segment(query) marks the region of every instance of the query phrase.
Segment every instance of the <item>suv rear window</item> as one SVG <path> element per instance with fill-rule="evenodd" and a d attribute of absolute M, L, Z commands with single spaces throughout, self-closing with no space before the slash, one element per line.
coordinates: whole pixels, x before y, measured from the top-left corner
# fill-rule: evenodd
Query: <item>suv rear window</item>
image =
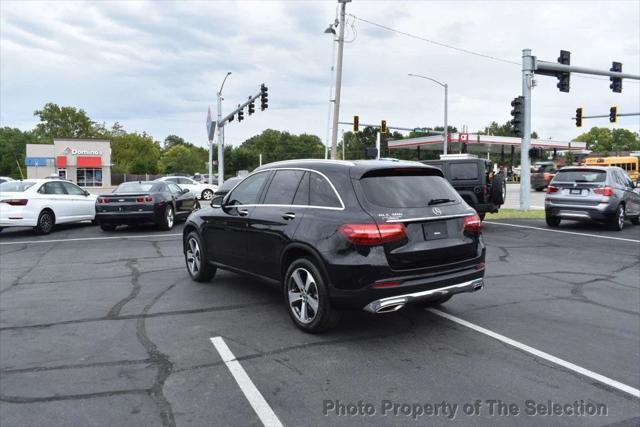
<path fill-rule="evenodd" d="M 582 169 L 584 170 L 566 170 L 558 172 L 555 177 L 553 181 L 556 182 L 605 182 L 606 178 L 606 172 L 604 171 Z"/>
<path fill-rule="evenodd" d="M 429 201 L 436 199 L 450 199 L 458 202 L 459 198 L 456 192 L 444 178 L 438 176 L 428 175 L 401 175 L 399 176 L 377 176 L 362 178 L 361 183 L 366 199 L 371 203 L 380 207 L 399 208 L 415 208 L 428 206 Z"/>
<path fill-rule="evenodd" d="M 468 162 L 466 163 L 452 163 L 449 165 L 450 169 L 450 175 L 452 180 L 474 180 L 478 179 L 478 167 L 476 163 L 472 162 Z"/>

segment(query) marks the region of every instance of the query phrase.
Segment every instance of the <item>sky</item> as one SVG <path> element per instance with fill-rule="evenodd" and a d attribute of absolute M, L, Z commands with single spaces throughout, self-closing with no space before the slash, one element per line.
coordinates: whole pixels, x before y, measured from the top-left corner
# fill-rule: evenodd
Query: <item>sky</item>
<path fill-rule="evenodd" d="M 96 122 L 119 122 L 129 131 L 144 131 L 160 141 L 172 133 L 205 147 L 207 107 L 216 108 L 216 94 L 227 71 L 232 72 L 224 87 L 223 116 L 259 90 L 261 82 L 269 87 L 269 108 L 229 124 L 225 132 L 226 143 L 236 145 L 268 128 L 315 135 L 327 140 L 333 40 L 324 30 L 336 18 L 337 1 L 44 1 L 0 1 L 0 125 L 30 130 L 38 122 L 32 113 L 48 102 L 81 108 Z M 528 47 L 538 59 L 555 62 L 561 49 L 570 50 L 572 65 L 609 70 L 612 61 L 623 62 L 623 72 L 640 74 L 640 1 L 615 1 L 374 1 L 354 0 L 346 6 L 348 16 L 345 39 L 340 120 L 350 122 L 356 113 L 362 123 L 378 123 L 384 118 L 388 125 L 408 128 L 443 125 L 443 87 L 429 81 L 406 76 L 410 73 L 426 75 L 449 85 L 449 125 L 476 131 L 495 121 L 502 123 L 510 120 L 511 100 L 521 94 L 521 50 Z M 532 96 L 532 127 L 543 139 L 570 140 L 593 126 L 626 128 L 639 133 L 640 117 L 621 117 L 616 125 L 605 119 L 586 119 L 582 130 L 571 120 L 577 107 L 583 107 L 585 115 L 608 114 L 610 106 L 617 105 L 620 113 L 640 112 L 640 83 L 625 79 L 621 95 L 610 91 L 608 77 L 583 78 L 572 74 L 570 94 L 558 92 L 555 77 L 537 76 Z M 469 54 L 377 27 L 359 19 L 370 21 L 419 37 L 515 63 L 505 62 Z"/>

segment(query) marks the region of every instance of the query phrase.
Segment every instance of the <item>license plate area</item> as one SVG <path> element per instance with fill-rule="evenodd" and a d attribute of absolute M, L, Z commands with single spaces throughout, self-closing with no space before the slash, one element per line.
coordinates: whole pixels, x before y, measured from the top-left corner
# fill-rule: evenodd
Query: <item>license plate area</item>
<path fill-rule="evenodd" d="M 582 190 L 580 189 L 570 189 L 569 193 L 572 195 L 580 195 L 582 194 Z"/>
<path fill-rule="evenodd" d="M 422 224 L 422 228 L 425 240 L 435 240 L 448 238 L 447 227 L 446 222 L 434 222 L 432 223 L 428 223 Z"/>

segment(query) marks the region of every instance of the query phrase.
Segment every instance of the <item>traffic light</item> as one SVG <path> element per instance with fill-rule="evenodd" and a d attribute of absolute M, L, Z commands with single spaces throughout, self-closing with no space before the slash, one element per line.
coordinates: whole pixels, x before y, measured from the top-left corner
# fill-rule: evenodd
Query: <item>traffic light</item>
<path fill-rule="evenodd" d="M 557 86 L 561 92 L 570 92 L 570 72 L 559 72 L 555 75 L 558 79 Z M 558 59 L 558 63 L 565 65 L 570 65 L 570 52 L 568 51 L 561 50 Z"/>
<path fill-rule="evenodd" d="M 618 114 L 617 110 L 617 106 L 612 106 L 610 109 L 609 121 L 612 123 L 616 123 L 617 121 Z"/>
<path fill-rule="evenodd" d="M 252 101 L 248 106 L 248 114 L 251 115 L 255 112 L 255 103 Z"/>
<path fill-rule="evenodd" d="M 524 96 L 517 96 L 511 103 L 512 108 L 511 114 L 513 118 L 511 121 L 512 129 L 514 134 L 519 137 L 523 137 L 524 105 Z"/>
<path fill-rule="evenodd" d="M 576 111 L 576 119 L 575 117 L 576 123 L 576 127 L 582 127 L 583 112 L 583 108 L 582 107 L 578 107 Z"/>
<path fill-rule="evenodd" d="M 238 122 L 241 122 L 244 118 L 244 114 L 243 109 L 239 109 L 238 112 Z M 240 104 L 238 104 L 238 108 L 240 108 Z"/>
<path fill-rule="evenodd" d="M 359 130 L 359 117 L 358 115 L 354 115 L 353 120 L 353 132 L 358 132 Z"/>
<path fill-rule="evenodd" d="M 381 122 L 380 131 L 382 133 L 387 133 L 387 125 L 386 120 L 382 120 Z"/>
<path fill-rule="evenodd" d="M 261 84 L 260 92 L 261 92 L 260 96 L 261 100 L 261 111 L 263 111 L 268 108 L 268 89 L 265 84 Z"/>
<path fill-rule="evenodd" d="M 621 93 L 622 91 L 622 78 L 616 77 L 610 77 L 610 81 L 611 81 L 610 87 L 614 93 Z M 611 69 L 610 67 L 610 71 L 615 72 L 622 72 L 622 63 L 613 61 Z"/>

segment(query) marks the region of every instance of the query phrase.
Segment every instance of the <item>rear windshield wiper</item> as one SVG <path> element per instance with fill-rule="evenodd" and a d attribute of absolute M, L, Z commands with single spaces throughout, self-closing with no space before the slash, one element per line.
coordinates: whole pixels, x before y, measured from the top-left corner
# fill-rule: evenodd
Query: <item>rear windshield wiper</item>
<path fill-rule="evenodd" d="M 437 198 L 435 199 L 431 199 L 428 203 L 429 206 L 439 204 L 447 203 L 451 202 L 455 202 L 456 201 L 451 199 L 445 198 Z"/>

